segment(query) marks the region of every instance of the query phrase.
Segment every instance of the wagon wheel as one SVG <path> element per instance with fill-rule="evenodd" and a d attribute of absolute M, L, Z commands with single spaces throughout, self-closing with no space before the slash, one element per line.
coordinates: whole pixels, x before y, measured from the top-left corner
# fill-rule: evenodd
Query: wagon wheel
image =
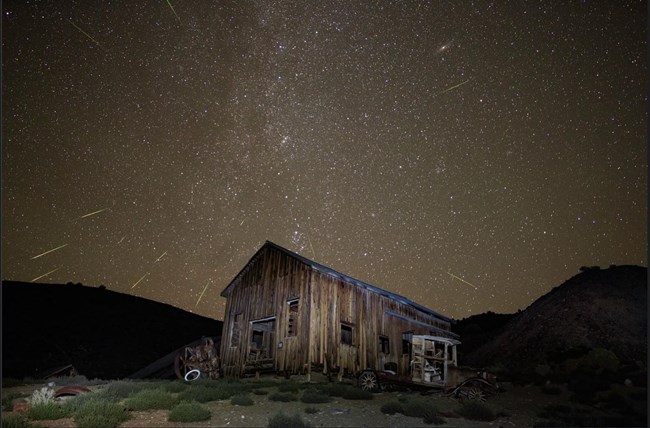
<path fill-rule="evenodd" d="M 372 371 L 367 370 L 362 372 L 359 376 L 358 381 L 358 385 L 361 389 L 372 392 L 379 390 L 379 381 L 376 373 Z"/>
<path fill-rule="evenodd" d="M 464 399 L 485 401 L 488 396 L 492 395 L 495 391 L 494 386 L 484 379 L 479 377 L 467 379 L 456 386 L 450 393 L 445 395 L 462 400 Z"/>
<path fill-rule="evenodd" d="M 174 360 L 174 367 L 175 373 L 178 379 L 183 380 L 189 381 L 197 379 L 200 375 L 200 372 L 196 373 L 195 370 L 198 371 L 194 365 L 191 361 L 191 355 L 189 350 L 185 347 L 184 351 L 177 353 Z"/>

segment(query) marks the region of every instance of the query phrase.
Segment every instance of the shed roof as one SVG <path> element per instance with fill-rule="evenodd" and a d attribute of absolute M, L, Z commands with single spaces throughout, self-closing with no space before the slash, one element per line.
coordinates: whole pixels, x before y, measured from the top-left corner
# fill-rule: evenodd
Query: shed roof
<path fill-rule="evenodd" d="M 347 282 L 371 291 L 413 307 L 418 310 L 425 313 L 436 317 L 448 322 L 453 322 L 453 320 L 445 316 L 395 293 L 390 292 L 339 272 L 300 255 L 270 241 L 266 241 L 264 245 L 259 249 L 242 269 L 221 293 L 221 297 L 227 297 L 230 291 L 238 280 L 246 271 L 248 267 L 259 255 L 267 247 L 273 248 L 309 266 L 313 269 L 336 278 L 339 278 Z"/>

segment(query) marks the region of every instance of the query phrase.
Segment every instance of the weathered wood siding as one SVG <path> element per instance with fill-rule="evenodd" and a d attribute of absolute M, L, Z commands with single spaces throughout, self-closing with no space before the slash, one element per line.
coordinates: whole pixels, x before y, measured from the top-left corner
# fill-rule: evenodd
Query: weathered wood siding
<path fill-rule="evenodd" d="M 343 370 L 348 373 L 355 373 L 366 368 L 383 369 L 385 363 L 397 363 L 398 373 L 407 374 L 409 367 L 409 354 L 402 354 L 402 334 L 407 331 L 416 334 L 432 334 L 446 336 L 445 332 L 432 329 L 431 327 L 449 331 L 450 323 L 421 311 L 407 304 L 398 301 L 393 298 L 325 273 L 313 272 L 311 279 L 311 334 L 310 345 L 311 363 L 335 371 Z M 342 325 L 352 327 L 352 345 L 342 343 Z M 380 335 L 389 338 L 389 354 L 382 353 L 380 347 Z"/>
<path fill-rule="evenodd" d="M 402 333 L 444 335 L 451 330 L 449 322 L 422 311 L 387 294 L 383 294 L 353 282 L 346 277 L 316 270 L 297 259 L 275 248 L 268 246 L 263 248 L 231 285 L 227 299 L 221 350 L 222 367 L 225 375 L 241 375 L 248 365 L 250 350 L 252 321 L 275 317 L 275 331 L 273 337 L 273 368 L 280 372 L 304 372 L 313 366 L 326 368 L 332 372 L 355 373 L 365 368 L 382 369 L 386 363 L 396 363 L 399 374 L 407 374 L 409 369 L 409 355 L 402 352 Z M 289 334 L 289 303 L 293 299 L 298 299 L 294 333 Z M 232 347 L 232 326 L 239 313 L 240 335 L 239 343 Z M 389 341 L 389 354 L 381 353 L 379 336 L 386 336 Z M 346 329 L 345 338 L 352 343 L 343 343 L 342 328 Z"/>
<path fill-rule="evenodd" d="M 310 269 L 303 263 L 271 248 L 266 248 L 259 253 L 257 258 L 252 262 L 238 279 L 227 298 L 221 347 L 222 370 L 226 376 L 241 375 L 246 365 L 250 350 L 251 336 L 251 321 L 275 316 L 275 330 L 273 347 L 275 371 L 298 371 L 304 368 L 308 361 L 307 351 L 309 308 L 307 300 Z M 292 298 L 298 298 L 297 329 L 295 336 L 287 338 L 288 328 L 289 306 L 287 302 Z M 236 314 L 241 314 L 240 340 L 238 346 L 231 346 L 231 337 Z M 282 342 L 282 348 L 278 348 L 278 342 Z"/>

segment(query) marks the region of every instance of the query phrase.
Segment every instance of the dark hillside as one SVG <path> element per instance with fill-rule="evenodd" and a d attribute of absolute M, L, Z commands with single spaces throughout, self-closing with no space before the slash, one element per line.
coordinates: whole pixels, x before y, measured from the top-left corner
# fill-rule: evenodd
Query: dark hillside
<path fill-rule="evenodd" d="M 640 361 L 645 364 L 647 357 L 647 268 L 638 266 L 613 266 L 607 269 L 588 268 L 532 303 L 527 309 L 517 314 L 502 327 L 495 330 L 495 334 L 484 338 L 485 343 L 464 356 L 467 364 L 486 367 L 494 364 L 515 365 L 547 362 L 550 356 L 565 353 L 569 350 L 579 348 L 586 349 L 603 348 L 614 352 L 621 361 Z"/>
<path fill-rule="evenodd" d="M 2 281 L 3 356 L 3 376 L 18 378 L 43 375 L 50 369 L 71 364 L 83 375 L 89 378 L 113 379 L 125 377 L 180 347 L 204 336 L 221 336 L 222 322 L 190 313 L 173 306 L 105 289 L 72 284 L 64 285 L 38 284 Z"/>

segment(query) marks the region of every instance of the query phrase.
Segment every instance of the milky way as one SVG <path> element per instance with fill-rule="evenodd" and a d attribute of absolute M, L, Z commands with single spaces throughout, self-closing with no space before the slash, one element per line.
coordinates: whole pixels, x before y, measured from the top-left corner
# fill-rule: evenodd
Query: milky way
<path fill-rule="evenodd" d="M 317 1 L 256 1 L 54 2 L 3 1 L 2 259 L 3 279 L 98 286 L 167 303 L 207 316 L 222 318 L 224 301 L 218 294 L 267 239 L 336 270 L 407 297 L 456 319 L 484 311 L 515 312 L 577 273 L 582 265 L 647 264 L 647 63 L 645 2 L 531 2 Z"/>

